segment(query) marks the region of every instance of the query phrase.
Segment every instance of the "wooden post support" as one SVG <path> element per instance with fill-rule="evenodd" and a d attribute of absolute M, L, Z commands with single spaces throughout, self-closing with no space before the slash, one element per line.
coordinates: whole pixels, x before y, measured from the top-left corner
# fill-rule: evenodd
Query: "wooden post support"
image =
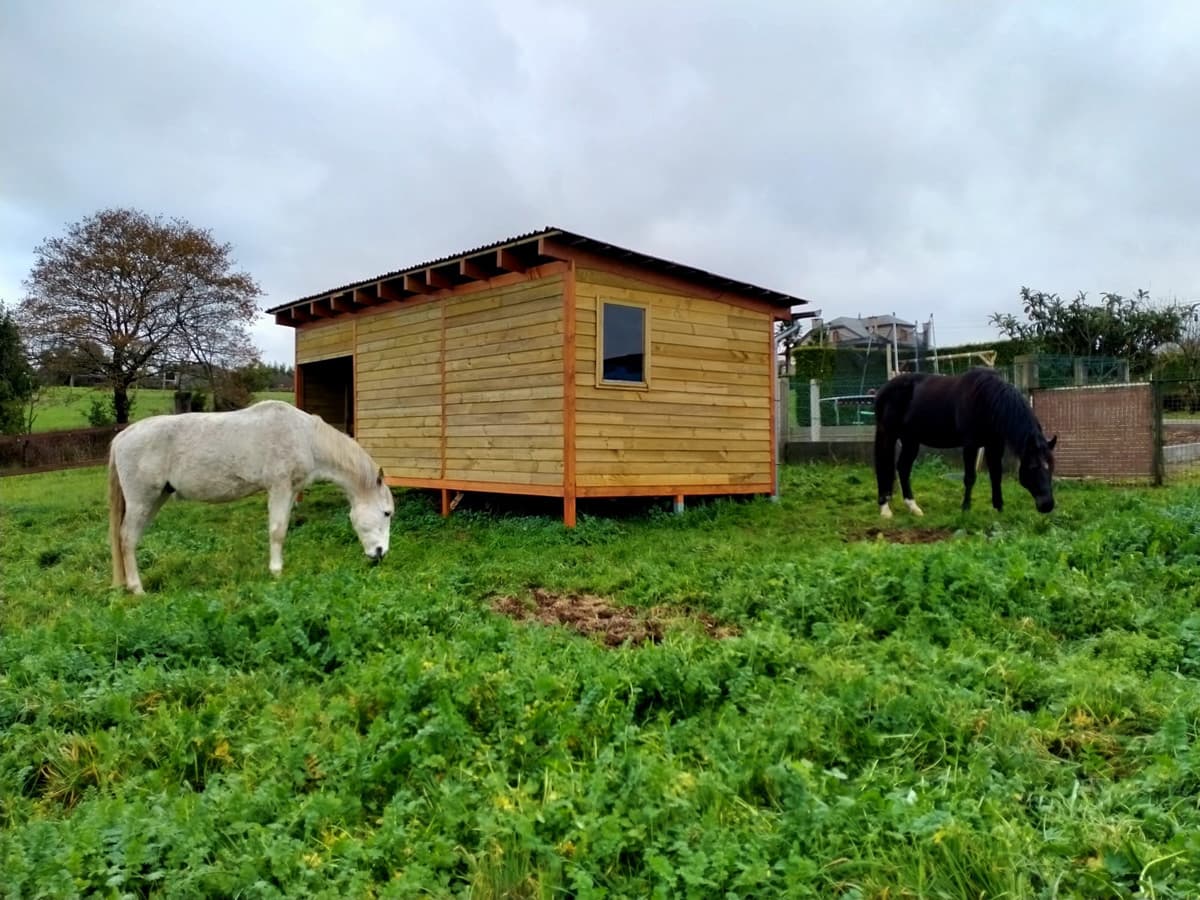
<path fill-rule="evenodd" d="M 685 496 L 682 494 L 677 494 L 674 498 L 674 510 L 675 514 L 682 514 L 685 509 Z"/>
<path fill-rule="evenodd" d="M 441 497 L 441 514 L 444 519 L 450 515 L 450 493 L 448 489 L 443 489 L 440 491 Z"/>
<path fill-rule="evenodd" d="M 565 527 L 570 528 L 576 527 L 576 498 L 573 494 L 568 496 L 564 497 L 564 523 Z"/>

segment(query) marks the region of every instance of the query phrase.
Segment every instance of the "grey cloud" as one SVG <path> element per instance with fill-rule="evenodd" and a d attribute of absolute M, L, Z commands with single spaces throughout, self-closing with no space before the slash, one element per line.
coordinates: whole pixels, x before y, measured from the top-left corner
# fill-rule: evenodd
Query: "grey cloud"
<path fill-rule="evenodd" d="M 550 223 L 806 296 L 829 314 L 892 311 L 914 319 L 936 313 L 943 340 L 987 337 L 988 312 L 1015 308 L 1022 283 L 1066 293 L 1151 286 L 1157 294 L 1200 294 L 1192 258 L 1200 187 L 1192 161 L 1200 15 L 1187 5 L 795 3 L 451 2 L 439 7 L 370 2 L 171 5 L 20 1 L 7 3 L 0 35 L 0 102 L 11 139 L 0 148 L 0 296 L 15 300 L 35 243 L 102 205 L 129 204 L 213 228 L 276 301 Z M 265 323 L 258 333 L 272 358 L 287 358 L 290 334 Z"/>

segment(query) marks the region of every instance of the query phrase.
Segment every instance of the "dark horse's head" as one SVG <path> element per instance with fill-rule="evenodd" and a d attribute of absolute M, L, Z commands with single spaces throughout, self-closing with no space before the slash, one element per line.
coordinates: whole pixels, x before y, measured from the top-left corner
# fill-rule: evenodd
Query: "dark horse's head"
<path fill-rule="evenodd" d="M 1029 435 L 1020 454 L 1019 477 L 1020 484 L 1033 496 L 1037 510 L 1041 513 L 1050 513 L 1055 505 L 1052 489 L 1052 478 L 1054 471 L 1054 451 L 1057 441 L 1057 435 L 1047 441 L 1040 429 Z"/>

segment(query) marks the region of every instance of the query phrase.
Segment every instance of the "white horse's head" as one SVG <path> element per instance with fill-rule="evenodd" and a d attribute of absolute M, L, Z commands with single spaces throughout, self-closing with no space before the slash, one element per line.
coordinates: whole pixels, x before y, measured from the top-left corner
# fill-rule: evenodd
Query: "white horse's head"
<path fill-rule="evenodd" d="M 384 483 L 383 469 L 380 468 L 374 484 L 367 489 L 358 491 L 351 499 L 350 519 L 367 556 L 378 563 L 388 551 L 390 540 L 390 530 L 394 508 L 394 500 L 390 487 Z"/>

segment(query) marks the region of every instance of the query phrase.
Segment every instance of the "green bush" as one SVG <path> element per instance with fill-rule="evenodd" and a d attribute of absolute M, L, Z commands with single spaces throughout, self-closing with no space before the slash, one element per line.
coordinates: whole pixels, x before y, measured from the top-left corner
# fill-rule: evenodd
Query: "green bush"
<path fill-rule="evenodd" d="M 92 399 L 86 411 L 86 417 L 91 427 L 101 427 L 113 425 L 116 420 L 115 410 L 112 397 L 97 397 Z"/>

